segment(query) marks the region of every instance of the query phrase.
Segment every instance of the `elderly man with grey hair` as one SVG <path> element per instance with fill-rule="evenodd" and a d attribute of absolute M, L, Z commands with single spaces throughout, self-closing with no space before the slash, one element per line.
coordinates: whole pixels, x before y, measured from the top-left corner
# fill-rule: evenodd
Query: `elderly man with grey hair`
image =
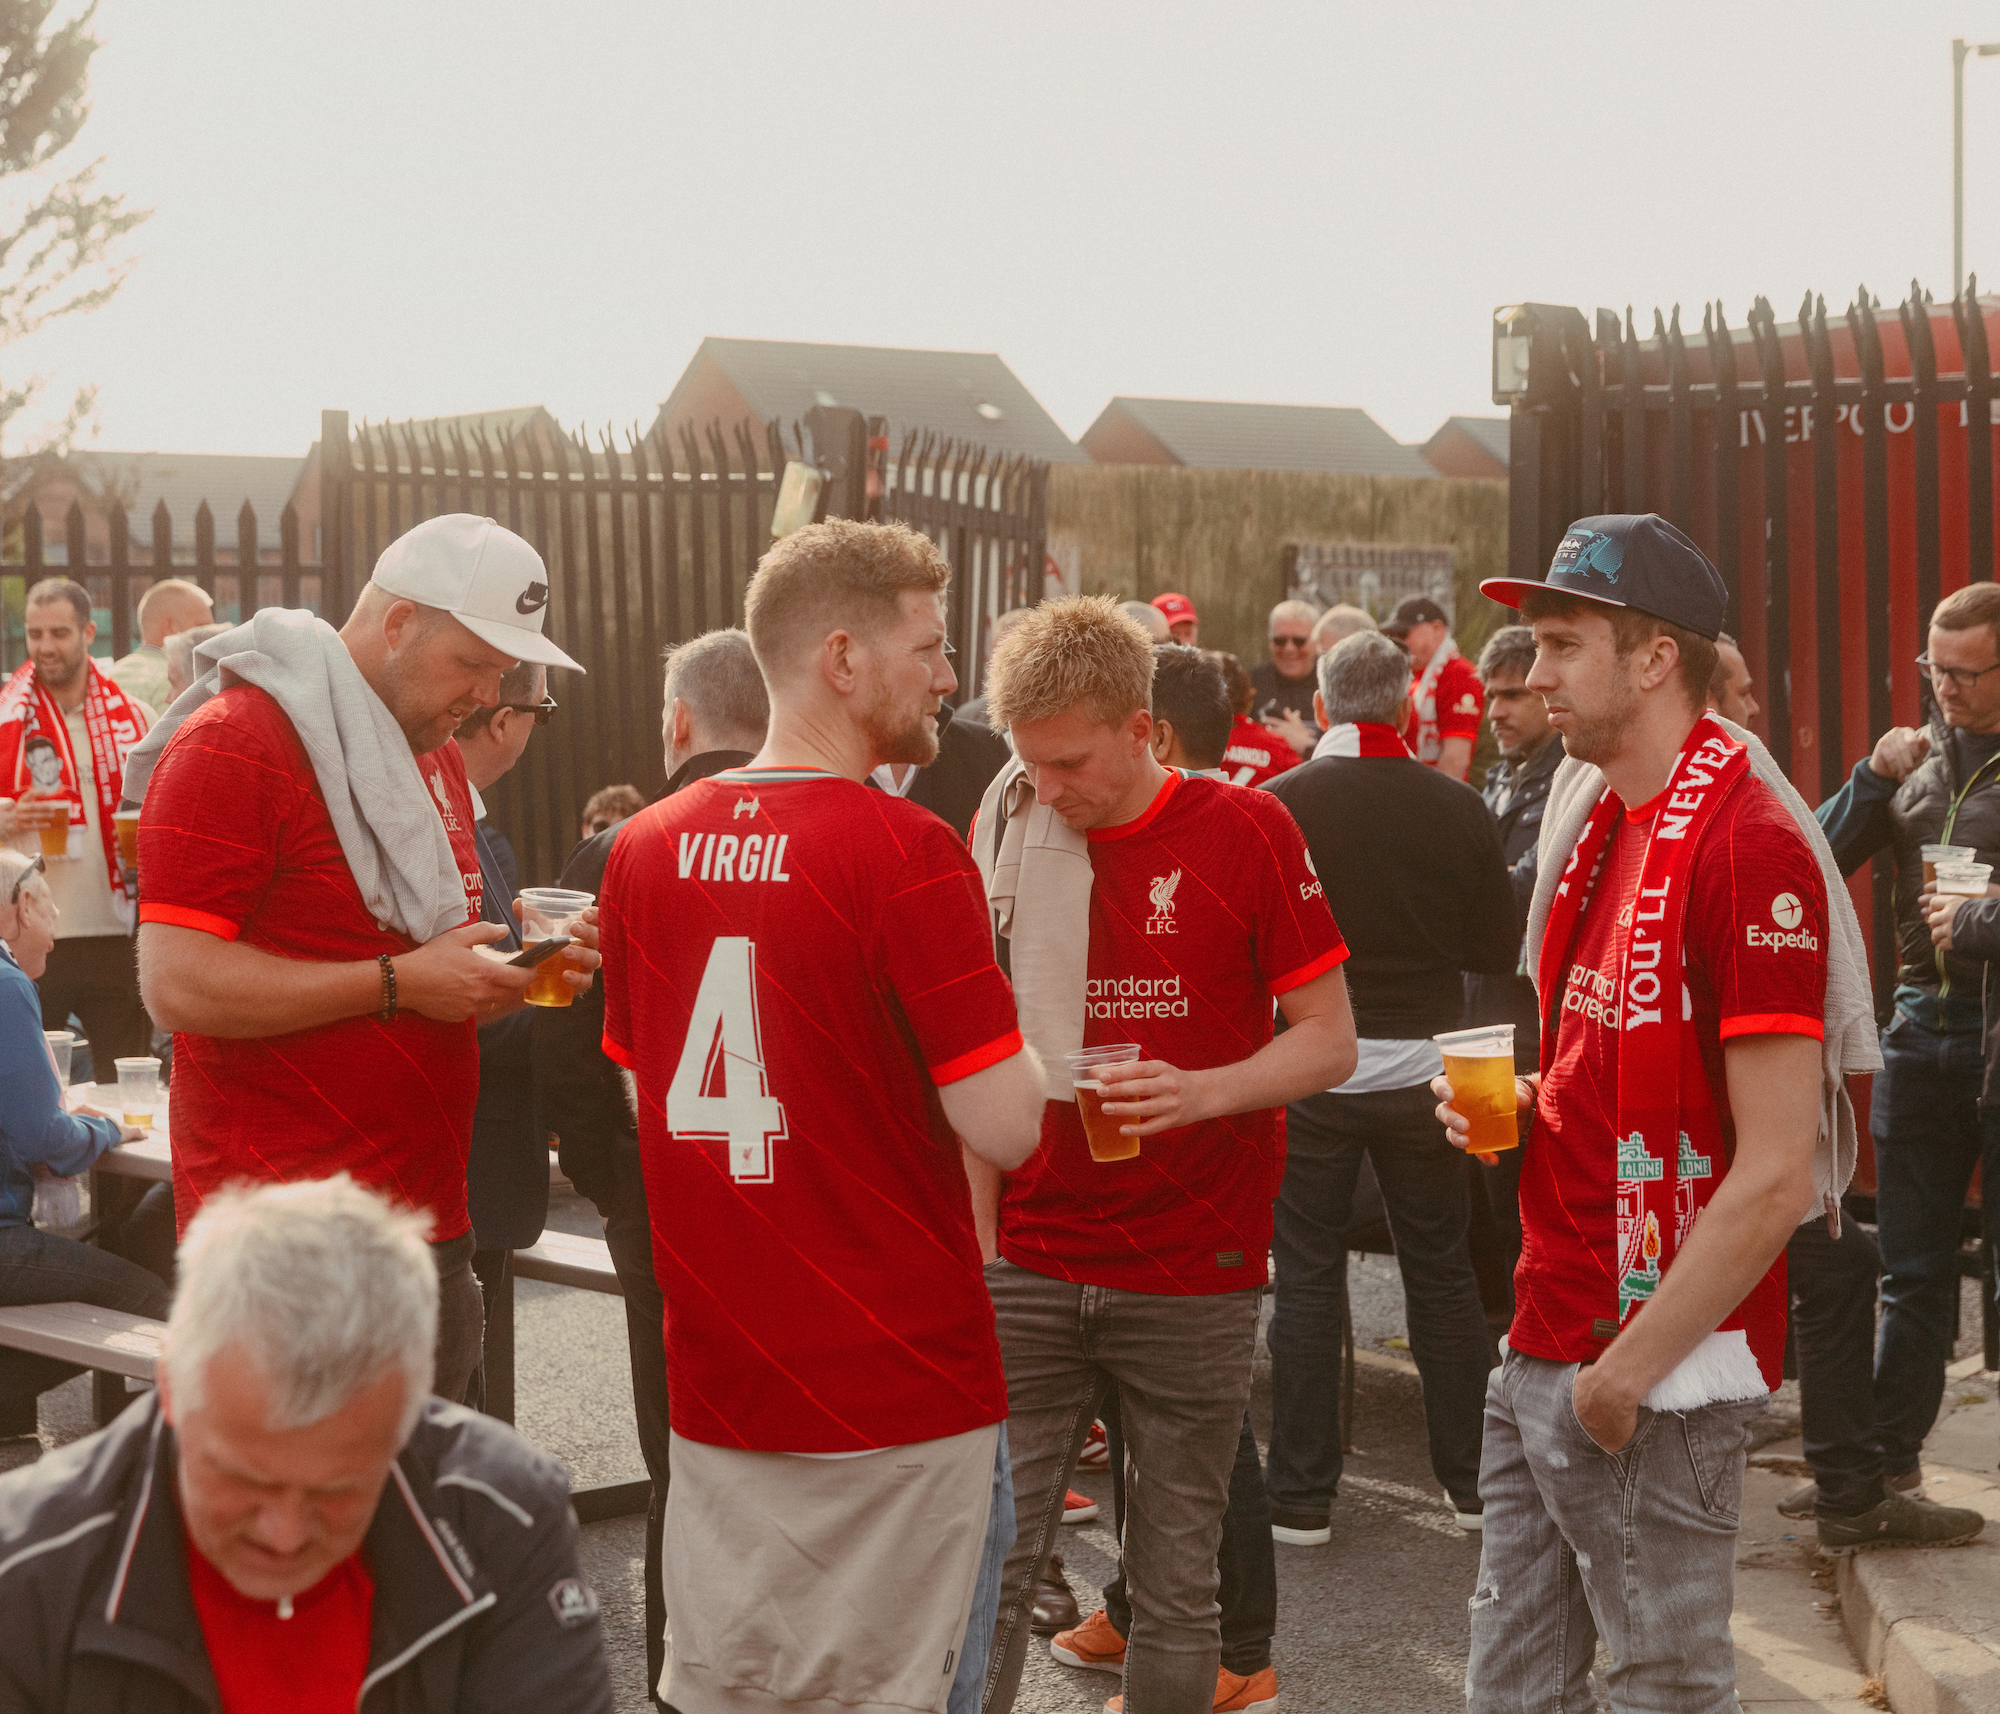
<path fill-rule="evenodd" d="M 366 1707 L 416 1714 L 469 1709 L 598 1714 L 613 1707 L 595 1595 L 579 1574 L 578 1535 L 562 1467 L 502 1425 L 430 1395 L 439 1288 L 423 1216 L 396 1209 L 344 1176 L 212 1194 L 188 1230 L 156 1388 L 100 1433 L 0 1478 L 0 1610 L 34 1619 L 0 1628 L 0 1704 L 18 1710 Z"/>
<path fill-rule="evenodd" d="M 1410 662 L 1393 640 L 1368 630 L 1344 639 L 1319 660 L 1316 710 L 1327 731 L 1313 759 L 1267 786 L 1298 819 L 1334 916 L 1352 951 L 1346 972 L 1360 1050 L 1356 1070 L 1340 1087 L 1293 1102 L 1288 1109 L 1287 1158 L 1275 1216 L 1276 1305 L 1270 1335 L 1275 1412 L 1268 1464 L 1274 1536 L 1307 1547 L 1328 1542 L 1342 1460 L 1338 1413 L 1347 1229 L 1364 1152 L 1382 1191 L 1404 1286 L 1411 1347 L 1422 1381 L 1433 1469 L 1462 1528 L 1479 1528 L 1478 1478 L 1486 1381 L 1493 1354 L 1468 1249 L 1468 1189 L 1461 1160 L 1436 1123 L 1428 1082 L 1442 1066 L 1433 1035 L 1456 1028 L 1463 1008 L 1463 971 L 1506 973 L 1517 965 L 1522 927 L 1493 817 L 1473 790 L 1414 760 L 1398 731 L 1408 691 Z"/>
<path fill-rule="evenodd" d="M 647 1522 L 645 1560 L 647 1685 L 657 1687 L 665 1661 L 665 1615 L 661 1534 L 669 1474 L 669 1421 L 662 1293 L 655 1277 L 650 1217 L 639 1159 L 637 1121 L 618 1068 L 603 1052 L 604 990 L 598 983 L 567 1008 L 536 1008 L 531 1031 L 535 1095 L 541 1112 L 558 1116 L 561 1167 L 577 1189 L 592 1200 L 605 1220 L 605 1240 L 623 1292 L 639 1444 L 653 1487 Z M 763 745 L 769 717 L 769 696 L 746 632 L 739 628 L 713 631 L 667 649 L 663 690 L 664 787 L 656 803 L 697 780 L 748 764 Z M 621 822 L 583 843 L 572 853 L 559 884 L 598 894 L 613 845 L 629 822 Z"/>
<path fill-rule="evenodd" d="M 1319 610 L 1304 600 L 1286 599 L 1273 606 L 1268 617 L 1269 659 L 1250 667 L 1249 674 L 1255 693 L 1251 714 L 1268 730 L 1285 739 L 1302 756 L 1309 754 L 1315 732 L 1311 705 L 1315 684 L 1312 638 Z"/>

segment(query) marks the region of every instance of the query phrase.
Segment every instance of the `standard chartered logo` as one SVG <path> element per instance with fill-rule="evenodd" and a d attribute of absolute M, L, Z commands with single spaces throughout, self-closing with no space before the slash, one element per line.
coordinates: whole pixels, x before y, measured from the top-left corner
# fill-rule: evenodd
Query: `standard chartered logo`
<path fill-rule="evenodd" d="M 1086 1010 L 1089 1018 L 1101 1020 L 1140 1020 L 1162 1018 L 1187 1018 L 1190 1008 L 1178 975 L 1161 978 L 1124 977 L 1088 980 L 1086 986 Z"/>
<path fill-rule="evenodd" d="M 1790 892 L 1782 892 L 1771 900 L 1770 913 L 1775 929 L 1765 928 L 1755 923 L 1745 924 L 1746 947 L 1766 950 L 1799 949 L 1816 952 L 1819 948 L 1817 937 L 1809 930 L 1800 928 L 1804 915 L 1804 909 L 1798 897 Z"/>

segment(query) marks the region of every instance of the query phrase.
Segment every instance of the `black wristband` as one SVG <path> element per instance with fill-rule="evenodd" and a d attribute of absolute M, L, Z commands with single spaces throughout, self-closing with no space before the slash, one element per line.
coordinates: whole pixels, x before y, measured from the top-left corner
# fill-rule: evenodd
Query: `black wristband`
<path fill-rule="evenodd" d="M 382 1006 L 377 1015 L 379 1021 L 386 1022 L 393 1020 L 398 1010 L 396 977 L 390 955 L 380 954 L 377 960 L 382 974 Z"/>

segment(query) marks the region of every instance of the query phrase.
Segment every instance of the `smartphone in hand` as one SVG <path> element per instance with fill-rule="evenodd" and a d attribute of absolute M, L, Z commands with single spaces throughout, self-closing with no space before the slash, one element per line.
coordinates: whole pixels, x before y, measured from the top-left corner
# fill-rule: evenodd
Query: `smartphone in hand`
<path fill-rule="evenodd" d="M 511 967 L 531 969 L 573 943 L 571 936 L 557 936 L 534 943 L 506 962 Z"/>

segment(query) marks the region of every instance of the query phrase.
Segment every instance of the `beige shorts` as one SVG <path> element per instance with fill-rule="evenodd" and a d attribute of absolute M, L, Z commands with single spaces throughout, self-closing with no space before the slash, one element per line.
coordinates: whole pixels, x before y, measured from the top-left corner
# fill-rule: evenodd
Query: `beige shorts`
<path fill-rule="evenodd" d="M 834 1460 L 738 1450 L 671 1437 L 671 1482 L 664 1516 L 663 1581 L 670 1631 L 660 1694 L 682 1714 L 767 1714 L 778 1706 L 828 1714 L 934 1714 L 945 1707 L 970 1611 L 988 1523 L 998 1424 L 956 1436 Z"/>

